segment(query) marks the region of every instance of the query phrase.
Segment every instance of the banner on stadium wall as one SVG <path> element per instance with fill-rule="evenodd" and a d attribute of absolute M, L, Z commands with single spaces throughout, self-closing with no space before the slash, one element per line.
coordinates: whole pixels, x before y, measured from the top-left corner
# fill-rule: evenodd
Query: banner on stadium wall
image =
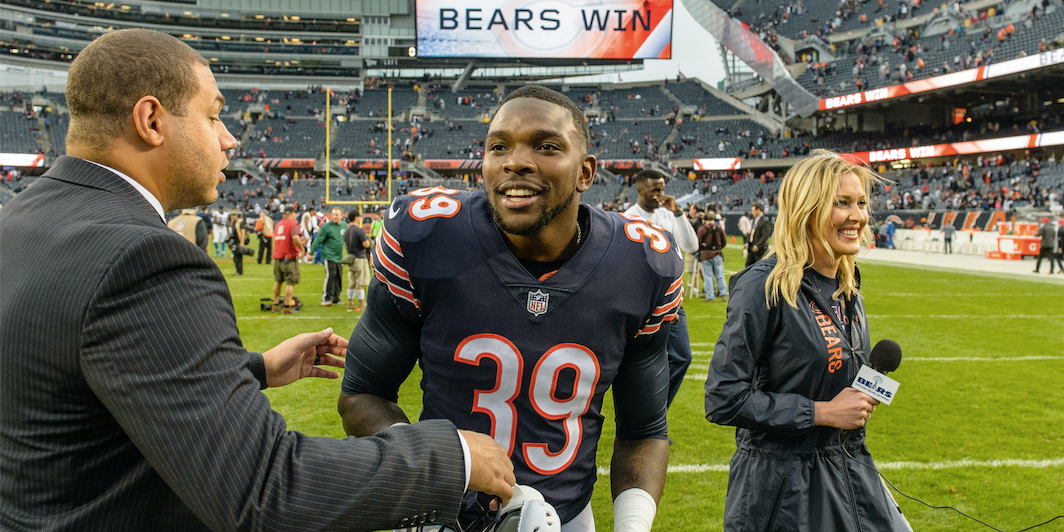
<path fill-rule="evenodd" d="M 354 170 L 386 170 L 386 160 L 382 159 L 341 159 L 339 162 L 343 168 Z M 392 168 L 397 170 L 400 166 L 400 160 L 392 160 Z"/>
<path fill-rule="evenodd" d="M 475 170 L 479 170 L 482 166 L 483 161 L 480 159 L 469 160 L 465 159 L 460 159 L 456 160 L 425 160 L 425 167 L 432 169 L 457 170 L 464 169 Z"/>
<path fill-rule="evenodd" d="M 31 167 L 44 167 L 45 158 L 43 154 L 29 154 L 7 153 L 0 153 L 0 166 Z"/>
<path fill-rule="evenodd" d="M 998 210 L 939 211 L 903 210 L 895 211 L 880 211 L 873 214 L 882 222 L 891 221 L 899 228 L 922 228 L 925 224 L 934 231 L 940 229 L 945 225 L 952 225 L 958 230 L 968 230 L 994 232 L 998 230 L 998 224 L 1007 222 L 1007 212 Z"/>
<path fill-rule="evenodd" d="M 819 110 L 828 110 L 848 107 L 902 96 L 936 90 L 959 85 L 996 78 L 1064 63 L 1064 48 L 1010 60 L 916 81 L 839 96 L 820 100 Z"/>
<path fill-rule="evenodd" d="M 892 221 L 897 228 L 921 228 L 926 224 L 932 230 L 939 230 L 946 224 L 951 224 L 958 230 L 997 232 L 999 223 L 1008 222 L 1009 215 L 1006 211 L 990 210 L 943 211 L 912 210 L 896 210 L 892 211 L 877 211 L 872 214 L 880 223 L 884 223 L 888 220 Z M 737 222 L 743 213 L 725 208 L 723 214 L 725 222 L 725 230 L 728 235 L 736 235 L 741 234 Z M 769 215 L 774 216 L 775 212 Z"/>
<path fill-rule="evenodd" d="M 591 2 L 575 0 L 515 0 L 507 2 L 480 0 L 415 0 L 417 55 L 424 57 L 547 58 L 646 59 L 670 59 L 671 55 L 673 0 L 598 0 Z"/>
<path fill-rule="evenodd" d="M 598 160 L 600 167 L 610 171 L 616 171 L 642 169 L 644 166 L 644 161 L 637 159 L 616 159 L 614 160 Z"/>
<path fill-rule="evenodd" d="M 958 155 L 967 155 L 983 153 L 995 153 L 1005 151 L 1064 145 L 1064 131 L 1010 137 L 925 146 L 851 153 L 843 154 L 864 163 L 873 163 L 887 162 L 908 159 L 917 159 Z"/>
<path fill-rule="evenodd" d="M 267 158 L 263 159 L 259 159 L 254 159 L 255 165 L 261 165 L 265 168 L 298 169 L 314 169 L 314 158 Z"/>
<path fill-rule="evenodd" d="M 701 159 L 694 159 L 693 166 L 695 170 L 713 171 L 718 170 L 736 170 L 741 168 L 741 158 L 703 158 Z"/>

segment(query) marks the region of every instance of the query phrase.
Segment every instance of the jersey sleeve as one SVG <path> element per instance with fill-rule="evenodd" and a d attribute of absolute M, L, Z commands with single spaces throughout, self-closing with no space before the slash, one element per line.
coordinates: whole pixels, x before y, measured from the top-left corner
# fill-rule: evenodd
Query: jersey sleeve
<path fill-rule="evenodd" d="M 666 288 L 657 301 L 657 304 L 649 317 L 644 323 L 637 336 L 651 335 L 656 333 L 662 328 L 664 324 L 671 322 L 676 317 L 683 300 L 683 275 L 681 271 L 673 282 Z"/>
<path fill-rule="evenodd" d="M 393 200 L 389 216 L 384 221 L 381 234 L 371 252 L 374 275 L 384 286 L 404 315 L 415 316 L 420 314 L 421 302 L 414 296 L 414 288 L 399 238 L 402 233 L 403 223 L 405 219 L 406 204 L 409 203 L 409 196 L 401 196 Z"/>

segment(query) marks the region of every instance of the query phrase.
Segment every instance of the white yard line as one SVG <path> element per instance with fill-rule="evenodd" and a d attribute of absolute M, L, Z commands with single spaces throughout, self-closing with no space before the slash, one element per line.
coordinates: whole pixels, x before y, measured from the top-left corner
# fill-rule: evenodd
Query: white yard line
<path fill-rule="evenodd" d="M 337 316 L 315 316 L 293 315 L 288 315 L 269 313 L 268 315 L 256 316 L 238 316 L 237 320 L 256 320 L 267 319 L 290 320 L 300 319 L 301 320 L 342 320 L 353 319 L 357 321 L 359 315 Z"/>
<path fill-rule="evenodd" d="M 1000 358 L 974 357 L 910 357 L 903 359 L 907 362 L 1012 362 L 1035 361 L 1064 361 L 1064 357 L 1058 356 L 1020 356 L 1022 357 Z M 686 374 L 683 380 L 694 380 L 705 381 L 707 377 L 707 373 L 699 373 L 697 374 Z M 705 364 L 696 365 L 692 364 L 688 369 L 690 371 L 708 371 L 709 365 Z"/>
<path fill-rule="evenodd" d="M 1048 314 L 1015 314 L 995 315 L 973 314 L 943 314 L 921 315 L 911 314 L 889 315 L 873 315 L 871 314 L 866 317 L 872 319 L 984 319 L 1058 319 L 1062 316 L 1058 314 L 1046 315 Z M 715 319 L 721 319 L 721 316 L 701 315 L 692 316 L 688 314 L 688 320 Z"/>
<path fill-rule="evenodd" d="M 951 461 L 919 462 L 900 461 L 896 462 L 883 462 L 876 464 L 879 470 L 931 470 L 985 467 L 989 468 L 1006 467 L 1013 467 L 1042 469 L 1064 466 L 1064 458 L 1042 460 L 1003 459 L 995 460 L 975 460 L 967 459 Z M 725 473 L 729 471 L 729 464 L 678 464 L 668 466 L 668 473 L 704 473 L 708 472 Z M 610 471 L 608 467 L 598 467 L 598 475 L 607 476 Z"/>

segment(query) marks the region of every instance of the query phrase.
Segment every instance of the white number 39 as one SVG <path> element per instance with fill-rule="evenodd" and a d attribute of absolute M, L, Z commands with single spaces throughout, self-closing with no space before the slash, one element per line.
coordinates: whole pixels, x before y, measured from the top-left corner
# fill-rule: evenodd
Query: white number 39
<path fill-rule="evenodd" d="M 532 374 L 529 397 L 532 406 L 541 417 L 555 421 L 561 421 L 565 436 L 565 445 L 560 449 L 552 451 L 546 443 L 524 443 L 522 451 L 526 462 L 533 470 L 546 475 L 555 474 L 565 469 L 572 463 L 582 439 L 581 418 L 589 408 L 600 374 L 597 358 L 585 347 L 575 344 L 559 344 L 546 352 L 536 365 Z M 473 411 L 487 414 L 491 419 L 491 435 L 512 457 L 518 420 L 513 401 L 519 395 L 524 366 L 522 355 L 512 342 L 501 336 L 490 334 L 479 334 L 465 339 L 456 350 L 455 361 L 478 366 L 485 357 L 494 360 L 497 372 L 494 389 L 475 391 Z M 571 368 L 576 374 L 572 396 L 560 399 L 556 394 L 557 383 L 561 370 Z"/>

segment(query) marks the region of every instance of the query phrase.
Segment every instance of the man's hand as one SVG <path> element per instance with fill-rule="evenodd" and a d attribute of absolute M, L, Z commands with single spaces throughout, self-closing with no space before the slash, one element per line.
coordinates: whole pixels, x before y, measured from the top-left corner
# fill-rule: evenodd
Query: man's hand
<path fill-rule="evenodd" d="M 679 209 L 674 196 L 668 195 L 663 195 L 661 198 L 660 204 L 667 209 L 675 214 Z"/>
<path fill-rule="evenodd" d="M 327 378 L 334 379 L 339 377 L 338 373 L 317 367 L 321 365 L 343 368 L 348 341 L 344 338 L 334 334 L 331 327 L 320 332 L 306 333 L 298 335 L 283 342 L 274 348 L 262 354 L 266 371 L 267 387 L 280 387 L 307 377 Z"/>
<path fill-rule="evenodd" d="M 514 467 L 505 450 L 489 436 L 474 432 L 462 430 L 459 431 L 467 443 L 470 453 L 470 476 L 469 489 L 499 497 L 503 507 L 509 502 L 513 494 L 512 486 L 516 484 L 516 479 L 513 471 Z"/>

